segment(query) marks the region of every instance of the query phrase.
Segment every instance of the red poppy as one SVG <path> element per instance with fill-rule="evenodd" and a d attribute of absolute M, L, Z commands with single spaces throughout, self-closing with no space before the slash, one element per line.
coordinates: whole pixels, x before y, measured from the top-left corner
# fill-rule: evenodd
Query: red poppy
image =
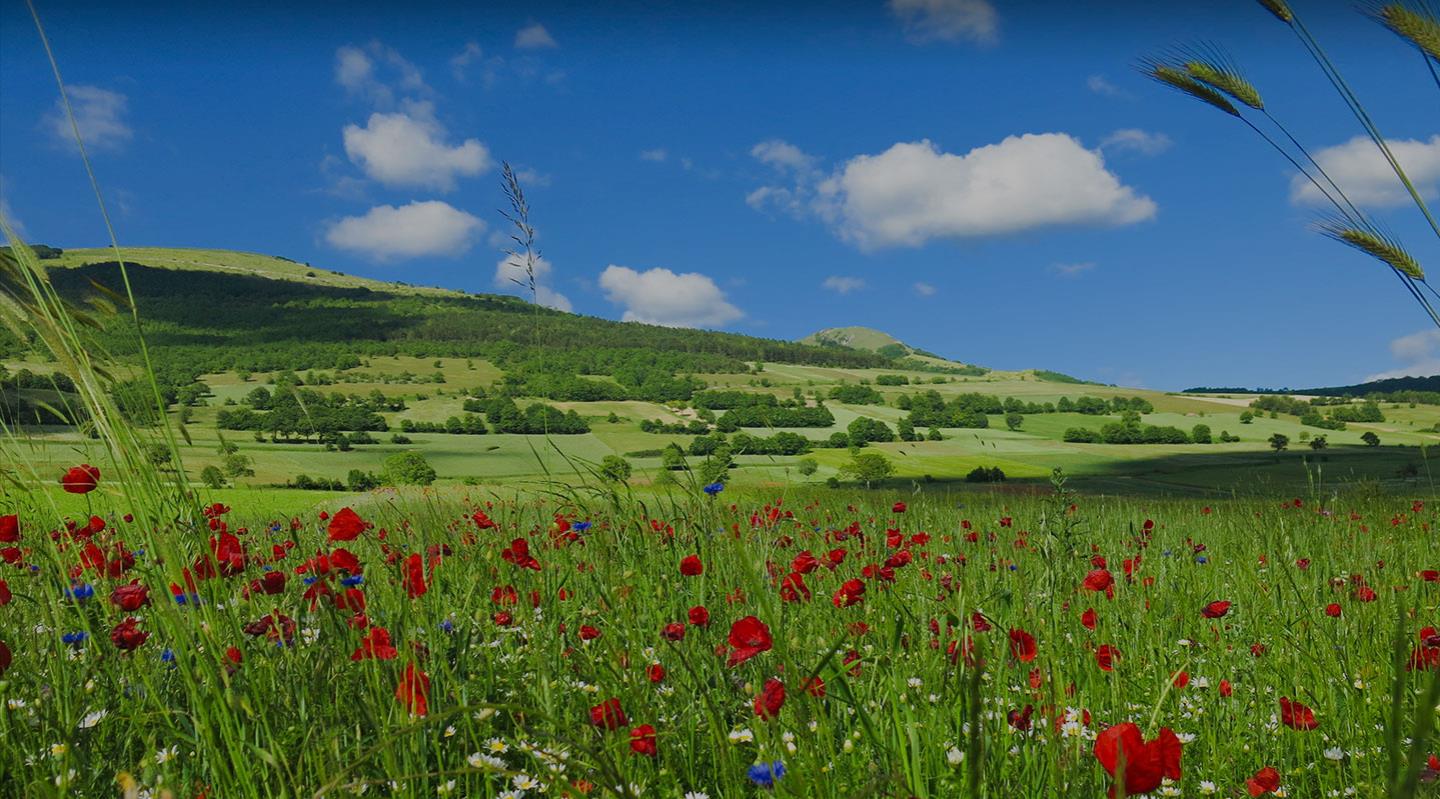
<path fill-rule="evenodd" d="M 100 469 L 87 464 L 69 468 L 62 476 L 59 482 L 65 492 L 75 494 L 86 494 L 96 489 L 100 478 Z"/>
<path fill-rule="evenodd" d="M 1172 683 L 1175 688 L 1182 689 L 1189 685 L 1190 679 L 1190 675 L 1185 671 L 1180 671 L 1175 674 Z"/>
<path fill-rule="evenodd" d="M 1104 568 L 1097 568 L 1089 572 L 1083 581 L 1082 586 L 1087 590 L 1095 592 L 1103 592 L 1112 589 L 1114 585 L 1114 578 L 1111 572 Z"/>
<path fill-rule="evenodd" d="M 652 725 L 644 724 L 633 728 L 630 732 L 630 748 L 634 753 L 650 757 L 656 757 L 657 751 L 655 729 Z"/>
<path fill-rule="evenodd" d="M 664 681 L 667 673 L 663 665 L 659 663 L 653 663 L 646 668 L 646 676 L 649 682 L 658 684 Z"/>
<path fill-rule="evenodd" d="M 812 596 L 812 590 L 806 585 L 803 574 L 796 572 L 791 572 L 785 576 L 781 582 L 780 595 L 783 601 L 790 602 L 809 601 Z"/>
<path fill-rule="evenodd" d="M 7 605 L 12 601 L 12 594 L 5 580 L 0 579 L 0 607 Z"/>
<path fill-rule="evenodd" d="M 14 514 L 0 516 L 0 543 L 13 543 L 18 541 L 20 537 L 18 515 Z"/>
<path fill-rule="evenodd" d="M 1273 792 L 1280 787 L 1281 779 L 1279 772 L 1272 767 L 1267 766 L 1256 772 L 1254 776 L 1246 780 L 1247 791 L 1252 799 L 1267 793 Z"/>
<path fill-rule="evenodd" d="M 358 661 L 372 658 L 382 660 L 388 660 L 395 659 L 398 655 L 398 651 L 392 644 L 390 634 L 385 628 L 376 626 L 370 629 L 360 645 L 351 655 L 351 661 Z"/>
<path fill-rule="evenodd" d="M 1222 697 L 1230 697 L 1233 692 L 1232 684 L 1226 679 L 1222 679 L 1219 685 L 1219 692 Z"/>
<path fill-rule="evenodd" d="M 802 574 L 809 574 L 815 571 L 820 565 L 820 561 L 808 550 L 804 550 L 797 555 L 792 561 L 791 566 L 791 571 Z"/>
<path fill-rule="evenodd" d="M 1311 730 L 1319 726 L 1312 709 L 1298 702 L 1292 702 L 1288 697 L 1281 697 L 1280 702 L 1280 721 L 1287 726 L 1297 730 Z"/>
<path fill-rule="evenodd" d="M 344 507 L 331 518 L 328 525 L 328 541 L 348 541 L 353 540 L 366 529 L 367 525 L 355 511 L 348 507 Z"/>
<path fill-rule="evenodd" d="M 428 714 L 428 697 L 430 686 L 430 678 L 412 662 L 407 664 L 394 695 L 413 716 L 424 716 Z"/>
<path fill-rule="evenodd" d="M 689 609 L 687 616 L 689 623 L 694 626 L 704 627 L 709 625 L 710 621 L 710 615 L 708 609 L 702 605 L 698 605 Z"/>
<path fill-rule="evenodd" d="M 901 513 L 905 513 L 907 509 L 906 503 L 902 502 L 895 502 L 892 506 L 892 512 L 897 514 Z"/>
<path fill-rule="evenodd" d="M 1342 614 L 1342 608 L 1340 604 L 1336 603 L 1331 603 L 1326 606 L 1325 611 L 1326 615 L 1332 618 L 1339 618 Z"/>
<path fill-rule="evenodd" d="M 866 590 L 865 582 L 857 578 L 846 581 L 837 591 L 832 600 L 835 607 L 840 608 L 853 606 L 863 601 Z"/>
<path fill-rule="evenodd" d="M 424 595 L 428 590 L 425 576 L 423 559 L 420 554 L 414 553 L 407 557 L 404 565 L 403 578 L 403 583 L 408 596 L 413 599 Z"/>
<path fill-rule="evenodd" d="M 1098 615 L 1093 608 L 1087 608 L 1082 614 L 1080 619 L 1082 626 L 1092 631 L 1096 629 L 1098 621 Z"/>
<path fill-rule="evenodd" d="M 1019 661 L 1028 663 L 1034 661 L 1037 655 L 1036 639 L 1026 631 L 1019 629 L 1011 629 L 1009 633 L 1010 647 L 1011 654 Z"/>
<path fill-rule="evenodd" d="M 1103 671 L 1109 672 L 1113 670 L 1113 661 L 1119 657 L 1120 653 L 1116 647 L 1108 644 L 1098 646 L 1095 652 L 1095 657 L 1098 667 Z"/>
<path fill-rule="evenodd" d="M 128 617 L 115 626 L 110 633 L 110 638 L 113 644 L 118 648 L 125 651 L 131 651 L 144 644 L 150 634 L 138 628 L 139 621 L 132 617 Z"/>
<path fill-rule="evenodd" d="M 772 640 L 769 628 L 755 616 L 747 616 L 733 623 L 728 636 L 730 650 L 726 666 L 733 667 L 745 662 L 759 654 L 772 648 Z"/>
<path fill-rule="evenodd" d="M 703 565 L 698 555 L 691 554 L 682 559 L 680 565 L 680 571 L 683 576 L 700 576 L 703 572 Z"/>
<path fill-rule="evenodd" d="M 592 725 L 608 730 L 615 730 L 627 724 L 628 720 L 617 698 L 611 698 L 590 708 L 590 720 Z"/>
<path fill-rule="evenodd" d="M 540 562 L 530 554 L 528 541 L 523 538 L 512 539 L 511 545 L 502 551 L 501 556 L 503 560 L 512 563 L 518 567 L 537 571 L 541 569 Z"/>
<path fill-rule="evenodd" d="M 128 612 L 133 612 L 144 606 L 149 604 L 148 587 L 140 584 L 138 580 L 129 584 L 118 586 L 112 592 L 110 601 L 122 610 Z"/>
<path fill-rule="evenodd" d="M 1160 787 L 1165 777 L 1176 781 L 1182 778 L 1181 767 L 1182 745 L 1175 733 L 1168 728 L 1161 728 L 1155 741 L 1146 742 L 1139 727 L 1133 723 L 1125 723 L 1108 728 L 1100 733 L 1094 745 L 1094 755 L 1114 781 L 1107 795 L 1115 797 L 1117 787 L 1122 787 L 1125 797 L 1151 792 Z"/>
<path fill-rule="evenodd" d="M 1216 619 L 1223 617 L 1227 614 L 1232 604 L 1230 601 L 1222 600 L 1217 600 L 1209 603 L 1202 609 L 1201 613 L 1205 618 Z"/>
<path fill-rule="evenodd" d="M 0 676 L 3 676 L 10 666 L 12 662 L 12 655 L 11 651 L 4 641 L 0 641 Z"/>
<path fill-rule="evenodd" d="M 784 683 L 774 677 L 766 680 L 760 693 L 754 700 L 754 710 L 757 716 L 766 720 L 776 718 L 784 704 L 786 697 Z"/>
<path fill-rule="evenodd" d="M 686 628 L 684 624 L 677 622 L 672 622 L 665 625 L 662 629 L 662 637 L 667 640 L 677 642 L 684 639 L 686 632 Z"/>
<path fill-rule="evenodd" d="M 598 628 L 590 625 L 582 625 L 579 630 L 579 636 L 582 641 L 587 641 L 596 639 L 600 637 L 602 633 Z"/>

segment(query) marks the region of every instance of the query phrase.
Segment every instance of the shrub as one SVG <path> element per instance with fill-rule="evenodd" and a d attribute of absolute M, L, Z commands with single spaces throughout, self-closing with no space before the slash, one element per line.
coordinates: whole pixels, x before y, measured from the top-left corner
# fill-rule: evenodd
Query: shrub
<path fill-rule="evenodd" d="M 382 478 L 388 485 L 430 485 L 437 477 L 436 471 L 420 453 L 413 451 L 406 451 L 393 454 L 386 458 L 383 465 Z"/>

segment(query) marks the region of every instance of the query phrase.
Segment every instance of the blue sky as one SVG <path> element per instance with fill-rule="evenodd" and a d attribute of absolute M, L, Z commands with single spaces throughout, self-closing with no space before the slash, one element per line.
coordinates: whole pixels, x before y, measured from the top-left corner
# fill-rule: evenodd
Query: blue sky
<path fill-rule="evenodd" d="M 866 324 L 943 355 L 1000 368 L 1052 368 L 1107 382 L 1171 389 L 1195 385 L 1327 386 L 1391 372 L 1440 373 L 1440 338 L 1384 268 L 1313 233 L 1319 207 L 1294 191 L 1292 170 L 1237 122 L 1144 80 L 1132 67 L 1138 57 L 1176 44 L 1219 41 L 1263 91 L 1270 106 L 1425 263 L 1440 270 L 1436 240 L 1367 149 L 1349 142 L 1361 132 L 1289 32 L 1252 2 L 1087 4 L 958 0 L 735 4 L 723 11 L 660 3 L 374 4 L 153 4 L 120 13 L 102 3 L 39 2 L 39 7 L 77 108 L 123 244 L 230 248 L 269 253 L 361 275 L 477 291 L 512 290 L 501 271 L 500 161 L 512 162 L 525 180 L 543 253 L 543 301 L 582 313 L 795 338 L 822 327 Z M 78 159 L 57 128 L 55 85 L 24 2 L 0 1 L 0 193 L 29 240 L 70 247 L 102 244 L 103 229 Z M 1440 184 L 1440 102 L 1417 54 L 1343 3 L 1295 1 L 1428 194 Z"/>

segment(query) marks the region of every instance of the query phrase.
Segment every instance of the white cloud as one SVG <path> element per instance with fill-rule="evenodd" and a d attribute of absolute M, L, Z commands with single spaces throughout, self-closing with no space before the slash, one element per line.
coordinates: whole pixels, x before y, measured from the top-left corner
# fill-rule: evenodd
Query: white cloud
<path fill-rule="evenodd" d="M 118 150 L 133 139 L 133 131 L 126 120 L 129 99 L 123 94 L 89 85 L 72 85 L 67 87 L 67 92 L 81 139 L 89 151 Z M 58 143 L 72 148 L 76 146 L 74 130 L 66 113 L 63 101 L 57 98 L 54 108 L 43 117 L 42 124 L 55 138 Z"/>
<path fill-rule="evenodd" d="M 553 274 L 553 265 L 542 257 L 536 256 L 531 265 L 535 283 L 533 298 L 539 305 L 568 313 L 573 310 L 573 305 L 567 297 L 551 288 L 550 284 Z M 531 298 L 530 276 L 527 272 L 524 257 L 519 255 L 508 255 L 497 263 L 494 281 L 496 287 Z"/>
<path fill-rule="evenodd" d="M 1102 95 L 1112 97 L 1124 97 L 1129 95 L 1108 80 L 1105 76 L 1099 74 L 1089 75 L 1086 81 L 1086 86 L 1091 92 Z"/>
<path fill-rule="evenodd" d="M 938 291 L 936 287 L 930 284 L 923 282 L 917 282 L 913 284 L 913 289 L 917 295 L 924 297 L 934 296 Z"/>
<path fill-rule="evenodd" d="M 1094 262 L 1075 262 L 1073 263 L 1056 263 L 1051 265 L 1051 271 L 1060 276 L 1071 278 L 1080 276 L 1084 273 L 1094 269 L 1096 265 Z"/>
<path fill-rule="evenodd" d="M 668 157 L 668 153 L 666 149 L 662 148 L 654 148 L 641 151 L 639 155 L 640 160 L 658 163 L 666 161 Z"/>
<path fill-rule="evenodd" d="M 483 56 L 483 49 L 475 41 L 469 41 L 461 51 L 450 59 L 452 73 L 456 81 L 463 82 L 466 77 L 467 68 L 474 62 L 480 61 Z"/>
<path fill-rule="evenodd" d="M 338 248 L 358 252 L 380 261 L 430 256 L 456 256 L 468 250 L 474 238 L 485 231 L 486 225 L 482 220 L 441 201 L 412 202 L 402 207 L 383 205 L 374 207 L 362 216 L 345 217 L 331 225 L 325 234 L 326 242 Z"/>
<path fill-rule="evenodd" d="M 382 108 L 388 108 L 394 105 L 399 94 L 428 95 L 431 90 L 425 82 L 421 70 L 393 49 L 376 40 L 363 47 L 348 45 L 338 48 L 336 55 L 335 80 L 351 95 L 363 98 Z"/>
<path fill-rule="evenodd" d="M 1100 143 L 1100 149 L 1105 150 L 1110 149 L 1135 152 L 1144 155 L 1151 156 L 1159 154 L 1170 148 L 1174 142 L 1165 134 L 1148 132 L 1140 129 L 1128 128 L 1114 131 Z"/>
<path fill-rule="evenodd" d="M 623 320 L 675 327 L 718 327 L 741 317 L 743 313 L 727 301 L 723 291 L 707 276 L 697 273 L 677 274 L 668 269 L 656 268 L 641 272 L 624 266 L 610 265 L 600 275 L 599 284 L 611 302 L 624 306 Z"/>
<path fill-rule="evenodd" d="M 366 127 L 350 124 L 342 130 L 346 154 L 371 177 L 389 186 L 416 186 L 448 191 L 454 189 L 456 175 L 473 176 L 486 172 L 492 164 L 488 149 L 476 139 L 469 139 L 459 145 L 451 146 L 445 143 L 445 132 L 429 114 L 415 115 L 398 112 L 371 114 Z"/>
<path fill-rule="evenodd" d="M 1156 203 L 1127 186 L 1106 169 L 1100 152 L 1085 149 L 1075 138 L 1061 132 L 1008 137 L 1000 143 L 976 148 L 963 155 L 940 152 L 929 140 L 896 144 L 881 154 L 854 157 L 819 185 L 811 206 L 817 214 L 833 224 L 840 236 L 866 249 L 890 246 L 918 246 L 934 238 L 965 238 L 1005 234 L 1049 226 L 1072 224 L 1129 225 L 1155 216 Z"/>
<path fill-rule="evenodd" d="M 981 43 L 991 43 L 997 38 L 998 15 L 993 5 L 987 0 L 890 0 L 889 8 L 900 20 L 908 38 L 916 43 L 968 40 Z"/>
<path fill-rule="evenodd" d="M 866 283 L 863 279 L 859 278 L 844 276 L 829 276 L 822 283 L 822 287 L 840 294 L 847 294 L 865 287 Z"/>
<path fill-rule="evenodd" d="M 1368 137 L 1358 136 L 1342 144 L 1322 149 L 1315 153 L 1315 159 L 1353 202 L 1362 206 L 1392 206 L 1410 203 L 1411 197 L 1379 150 Z M 1393 155 L 1422 196 L 1433 200 L 1440 191 L 1440 133 L 1427 140 L 1390 140 L 1388 144 Z M 1322 193 L 1306 178 L 1297 174 L 1292 180 L 1291 202 L 1311 204 L 1327 203 Z"/>
<path fill-rule="evenodd" d="M 1395 369 L 1367 376 L 1366 381 L 1408 376 L 1422 376 L 1440 375 L 1440 330 L 1429 329 L 1403 336 L 1390 342 L 1389 348 L 1393 357 L 1404 365 Z"/>
<path fill-rule="evenodd" d="M 758 143 L 752 147 L 750 154 L 761 162 L 781 170 L 806 171 L 812 169 L 816 159 L 789 142 L 777 138 Z"/>
<path fill-rule="evenodd" d="M 559 46 L 543 25 L 537 23 L 533 23 L 519 30 L 516 35 L 514 45 L 516 49 L 552 49 Z"/>

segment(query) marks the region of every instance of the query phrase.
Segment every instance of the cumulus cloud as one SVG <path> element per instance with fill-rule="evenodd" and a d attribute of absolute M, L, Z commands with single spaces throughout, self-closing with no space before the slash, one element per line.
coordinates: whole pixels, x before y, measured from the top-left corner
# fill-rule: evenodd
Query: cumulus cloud
<path fill-rule="evenodd" d="M 1411 197 L 1379 150 L 1368 137 L 1358 136 L 1344 143 L 1322 149 L 1315 153 L 1316 160 L 1354 203 L 1364 206 L 1392 206 L 1410 203 Z M 1390 140 L 1388 144 L 1393 155 L 1417 189 L 1427 199 L 1434 199 L 1440 186 L 1440 133 L 1427 140 Z M 1323 204 L 1328 202 L 1320 191 L 1305 177 L 1297 175 L 1292 179 L 1291 202 L 1307 204 Z"/>
<path fill-rule="evenodd" d="M 1115 130 L 1100 143 L 1101 150 L 1111 150 L 1130 151 L 1149 156 L 1157 155 L 1172 147 L 1173 141 L 1163 133 L 1155 133 L 1133 128 Z"/>
<path fill-rule="evenodd" d="M 1431 329 L 1417 332 L 1392 340 L 1389 346 L 1392 356 L 1403 365 L 1391 370 L 1367 376 L 1366 381 L 1408 376 L 1425 376 L 1440 375 L 1440 330 Z"/>
<path fill-rule="evenodd" d="M 473 137 L 454 147 L 446 143 L 444 130 L 429 114 L 377 113 L 371 114 L 365 128 L 351 123 L 343 129 L 345 154 L 369 176 L 389 186 L 425 187 L 445 191 L 454 189 L 456 176 L 473 176 L 486 172 L 492 164 L 488 148 Z"/>
<path fill-rule="evenodd" d="M 929 140 L 896 144 L 880 154 L 853 157 L 813 188 L 798 182 L 794 188 L 770 187 L 771 192 L 790 192 L 789 202 L 797 202 L 795 195 L 808 194 L 808 210 L 831 224 L 840 237 L 865 249 L 921 245 L 935 238 L 966 238 L 1007 234 L 1049 226 L 1082 224 L 1125 225 L 1153 218 L 1157 206 L 1106 169 L 1100 151 L 1085 149 L 1074 137 L 1061 133 L 1016 135 L 961 155 L 942 152 Z"/>
<path fill-rule="evenodd" d="M 375 206 L 361 216 L 345 217 L 330 225 L 325 235 L 326 242 L 335 247 L 360 253 L 379 261 L 386 261 L 427 256 L 456 256 L 468 250 L 475 237 L 483 233 L 487 225 L 482 220 L 441 201 L 415 201 L 400 207 L 388 205 Z"/>
<path fill-rule="evenodd" d="M 816 159 L 791 143 L 778 139 L 773 139 L 755 144 L 749 154 L 761 162 L 781 170 L 790 170 L 800 172 L 812 169 Z"/>
<path fill-rule="evenodd" d="M 128 98 L 124 94 L 89 85 L 71 85 L 66 88 L 80 135 L 86 149 L 92 151 L 119 150 L 133 139 L 133 131 L 126 119 L 128 111 Z M 57 99 L 54 108 L 42 118 L 42 126 L 53 135 L 57 143 L 69 147 L 76 147 L 75 134 L 61 99 Z"/>
<path fill-rule="evenodd" d="M 534 280 L 534 292 L 531 296 L 530 276 L 527 272 L 525 258 L 520 255 L 508 255 L 497 262 L 494 283 L 497 288 L 519 294 L 533 300 L 542 306 L 569 313 L 574 309 L 571 301 L 564 295 L 554 290 L 550 285 L 553 279 L 553 265 L 548 260 L 536 255 L 530 265 Z"/>
<path fill-rule="evenodd" d="M 822 287 L 840 294 L 847 294 L 865 287 L 866 284 L 864 280 L 860 278 L 844 276 L 829 276 L 822 283 Z"/>
<path fill-rule="evenodd" d="M 923 282 L 917 282 L 913 284 L 913 289 L 917 295 L 924 297 L 934 296 L 937 292 L 937 288 L 930 284 Z"/>
<path fill-rule="evenodd" d="M 463 82 L 466 78 L 467 69 L 472 63 L 480 61 L 483 57 L 483 50 L 475 41 L 469 41 L 462 50 L 450 59 L 451 70 L 456 81 Z"/>
<path fill-rule="evenodd" d="M 719 327 L 741 317 L 743 313 L 727 301 L 724 293 L 710 277 L 697 273 L 679 274 L 660 267 L 641 272 L 624 266 L 610 265 L 600 275 L 599 284 L 610 301 L 624 307 L 623 320 L 675 327 Z"/>
<path fill-rule="evenodd" d="M 431 90 L 424 80 L 421 70 L 394 50 L 378 41 L 374 41 L 364 46 L 346 45 L 338 48 L 336 55 L 335 79 L 350 95 L 363 98 L 382 108 L 394 107 L 400 95 L 429 95 Z"/>
<path fill-rule="evenodd" d="M 940 41 L 952 42 L 966 40 L 982 43 L 990 43 L 996 41 L 998 29 L 998 12 L 988 0 L 890 0 L 889 9 L 899 19 L 908 38 L 917 43 Z"/>
<path fill-rule="evenodd" d="M 533 23 L 519 30 L 516 35 L 514 45 L 516 49 L 526 50 L 541 49 L 552 49 L 558 47 L 557 43 L 545 27 L 538 23 Z"/>

